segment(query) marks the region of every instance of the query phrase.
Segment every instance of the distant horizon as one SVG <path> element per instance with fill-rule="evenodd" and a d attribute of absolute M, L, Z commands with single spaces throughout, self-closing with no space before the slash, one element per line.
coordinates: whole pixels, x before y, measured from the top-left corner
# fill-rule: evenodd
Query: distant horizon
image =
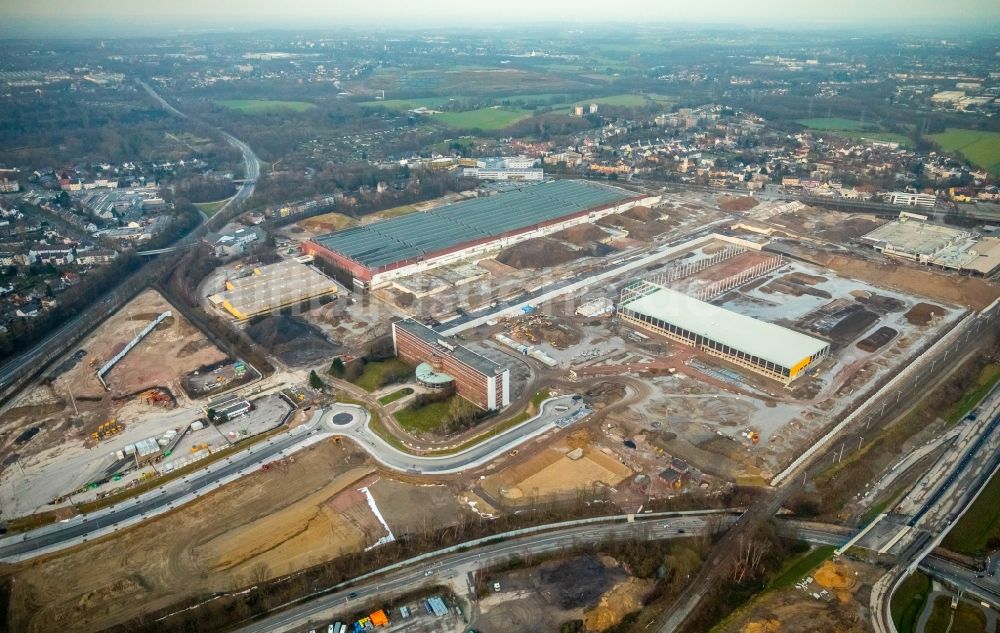
<path fill-rule="evenodd" d="M 706 0 L 693 6 L 650 0 L 619 0 L 613 12 L 589 10 L 578 1 L 552 0 L 541 4 L 530 0 L 506 0 L 503 16 L 483 18 L 476 5 L 448 0 L 431 0 L 417 5 L 403 0 L 383 0 L 347 8 L 319 0 L 287 0 L 279 5 L 266 0 L 175 0 L 169 3 L 141 6 L 122 0 L 93 0 L 73 7 L 70 14 L 62 0 L 0 0 L 0 39 L 53 38 L 80 39 L 253 33 L 263 31 L 321 31 L 343 29 L 409 31 L 460 28 L 487 30 L 529 26 L 540 28 L 615 27 L 632 25 L 689 28 L 749 28 L 881 31 L 921 34 L 990 34 L 1000 31 L 1000 4 L 990 0 L 959 0 L 946 7 L 928 0 L 842 0 L 836 4 L 791 2 L 787 0 L 760 0 L 752 5 L 738 0 Z"/>

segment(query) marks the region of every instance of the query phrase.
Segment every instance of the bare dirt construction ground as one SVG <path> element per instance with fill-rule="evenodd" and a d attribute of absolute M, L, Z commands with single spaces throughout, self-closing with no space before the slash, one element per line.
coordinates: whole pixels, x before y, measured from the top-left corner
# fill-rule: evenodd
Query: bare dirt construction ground
<path fill-rule="evenodd" d="M 357 220 L 343 214 L 334 212 L 320 215 L 300 221 L 296 224 L 307 232 L 313 234 L 322 234 L 336 231 L 353 226 L 357 224 Z"/>
<path fill-rule="evenodd" d="M 535 568 L 525 569 L 487 578 L 488 583 L 496 581 L 502 585 L 502 593 L 489 593 L 479 602 L 483 615 L 470 624 L 484 633 L 535 633 L 539 631 L 558 631 L 561 623 L 572 620 L 584 620 L 587 631 L 601 631 L 620 622 L 624 615 L 641 608 L 641 599 L 650 589 L 654 581 L 631 578 L 614 558 L 604 556 L 585 555 L 568 559 L 549 561 Z"/>
<path fill-rule="evenodd" d="M 579 459 L 571 459 L 567 454 L 571 449 L 568 445 L 561 443 L 544 450 L 522 463 L 490 476 L 481 482 L 483 489 L 496 498 L 517 504 L 535 500 L 569 495 L 598 486 L 615 486 L 632 475 L 632 471 L 614 457 L 594 448 L 586 448 Z"/>
<path fill-rule="evenodd" d="M 249 573 L 248 565 L 266 565 L 275 574 L 285 574 L 317 562 L 316 556 L 334 556 L 358 550 L 375 541 L 381 536 L 382 529 L 368 507 L 365 497 L 355 488 L 371 481 L 363 481 L 370 472 L 367 468 L 355 468 L 337 477 L 321 489 L 276 513 L 242 525 L 204 542 L 193 550 L 194 558 L 212 561 L 214 570 Z"/>
<path fill-rule="evenodd" d="M 201 367 L 225 360 L 227 356 L 207 340 L 203 333 L 184 318 L 157 292 L 150 290 L 141 294 L 115 314 L 76 347 L 75 355 L 57 365 L 50 373 L 51 381 L 28 389 L 0 416 L 0 455 L 4 458 L 16 451 L 23 457 L 66 442 L 68 438 L 84 438 L 119 412 L 123 404 L 133 403 L 140 409 L 150 409 L 149 405 L 122 397 L 155 387 L 165 388 L 175 395 L 182 394 L 181 381 L 185 375 Z M 111 393 L 102 387 L 96 376 L 97 369 L 124 347 L 139 330 L 167 309 L 174 313 L 151 332 L 105 375 Z M 39 430 L 26 440 L 24 433 L 33 429 Z M 69 394 L 75 397 L 75 410 Z"/>
<path fill-rule="evenodd" d="M 294 366 L 301 366 L 331 358 L 337 350 L 314 326 L 297 316 L 275 315 L 265 317 L 249 326 L 246 331 L 252 339 L 287 364 Z"/>
<path fill-rule="evenodd" d="M 96 369 L 125 347 L 134 335 L 164 311 L 170 310 L 173 314 L 151 332 L 104 376 L 113 396 L 122 396 L 155 386 L 165 386 L 179 393 L 180 378 L 192 370 L 224 360 L 227 355 L 207 341 L 203 333 L 184 318 L 157 291 L 147 290 L 117 312 L 80 345 L 88 354 L 71 369 L 57 378 L 54 384 L 57 391 L 72 389 L 75 396 L 103 396 L 105 391 L 96 377 Z M 96 367 L 91 367 L 92 359 L 96 359 Z"/>
<path fill-rule="evenodd" d="M 606 227 L 617 228 L 628 232 L 628 237 L 641 242 L 650 242 L 656 237 L 670 230 L 676 223 L 659 215 L 660 219 L 644 220 L 637 220 L 625 214 L 613 214 L 597 220 L 597 225 Z"/>
<path fill-rule="evenodd" d="M 845 216 L 842 212 L 830 211 L 816 207 L 803 206 L 795 210 L 768 217 L 765 223 L 780 229 L 783 233 L 822 239 L 837 243 L 845 243 L 870 232 L 884 222 L 864 215 Z"/>
<path fill-rule="evenodd" d="M 826 562 L 808 574 L 814 579 L 804 590 L 794 587 L 763 593 L 718 629 L 720 633 L 787 633 L 814 632 L 863 633 L 871 630 L 866 618 L 871 585 L 879 576 L 879 569 L 855 561 Z M 821 596 L 818 600 L 813 593 Z"/>
<path fill-rule="evenodd" d="M 529 315 L 514 321 L 511 327 L 511 334 L 515 339 L 523 340 L 534 345 L 543 341 L 557 349 L 563 349 L 578 344 L 581 339 L 579 332 L 571 323 L 566 323 L 559 319 L 542 316 Z"/>
<path fill-rule="evenodd" d="M 726 196 L 719 197 L 719 208 L 724 211 L 746 211 L 753 208 L 759 204 L 759 201 L 752 197 Z"/>
<path fill-rule="evenodd" d="M 1000 296 L 1000 287 L 995 286 L 980 278 L 942 274 L 938 272 L 923 270 L 900 264 L 881 264 L 833 254 L 810 252 L 809 258 L 843 276 L 860 280 L 880 286 L 897 290 L 910 294 L 937 299 L 946 303 L 958 304 L 980 310 L 989 305 Z"/>
<path fill-rule="evenodd" d="M 370 544 L 385 533 L 357 488 L 374 481 L 372 464 L 365 455 L 331 443 L 322 443 L 294 455 L 294 462 L 248 476 L 166 516 L 149 521 L 110 540 L 96 542 L 60 555 L 37 560 L 10 568 L 15 578 L 8 616 L 9 630 L 21 632 L 96 631 L 115 623 L 200 593 L 231 590 L 251 584 L 256 577 L 278 575 Z M 382 479 L 372 484 L 371 491 L 391 528 L 402 533 L 440 525 L 458 515 L 457 502 L 442 486 L 419 487 Z M 420 500 L 411 506 L 400 500 L 408 498 Z"/>

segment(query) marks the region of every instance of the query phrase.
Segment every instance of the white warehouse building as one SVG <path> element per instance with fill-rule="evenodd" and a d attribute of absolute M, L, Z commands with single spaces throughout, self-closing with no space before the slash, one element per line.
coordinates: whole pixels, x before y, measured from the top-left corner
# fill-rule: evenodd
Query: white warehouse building
<path fill-rule="evenodd" d="M 767 377 L 787 384 L 802 374 L 807 367 L 829 354 L 831 343 L 784 327 L 730 311 L 647 280 L 638 280 L 623 290 L 618 308 L 619 317 L 624 321 L 667 338 L 696 348 Z"/>

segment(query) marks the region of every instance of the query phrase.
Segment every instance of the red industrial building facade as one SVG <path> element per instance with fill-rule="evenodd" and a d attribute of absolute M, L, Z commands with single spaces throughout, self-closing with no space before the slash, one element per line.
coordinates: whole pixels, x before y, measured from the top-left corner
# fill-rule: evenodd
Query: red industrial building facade
<path fill-rule="evenodd" d="M 429 363 L 436 372 L 446 374 L 454 379 L 456 393 L 481 408 L 488 410 L 500 409 L 510 404 L 509 370 L 487 358 L 463 346 L 454 344 L 430 328 L 411 319 L 392 323 L 392 334 L 395 353 L 401 358 L 414 363 Z"/>

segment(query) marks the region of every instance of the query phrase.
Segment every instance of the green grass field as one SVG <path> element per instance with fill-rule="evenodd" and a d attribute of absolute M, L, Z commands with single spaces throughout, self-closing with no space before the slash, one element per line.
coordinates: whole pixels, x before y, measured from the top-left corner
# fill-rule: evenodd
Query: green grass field
<path fill-rule="evenodd" d="M 362 373 L 353 383 L 369 392 L 371 392 L 387 384 L 386 377 L 391 374 L 408 374 L 412 372 L 412 368 L 403 361 L 397 358 L 392 358 L 382 361 L 371 361 L 366 364 Z"/>
<path fill-rule="evenodd" d="M 944 418 L 950 423 L 956 423 L 961 419 L 984 399 L 1000 380 L 1000 364 L 992 363 L 983 367 L 972 386 L 962 396 L 948 411 Z"/>
<path fill-rule="evenodd" d="M 867 140 L 881 142 L 893 142 L 898 143 L 902 146 L 907 146 L 911 141 L 906 135 L 898 133 L 877 131 L 878 126 L 874 124 L 867 124 L 856 120 L 835 118 L 813 118 L 796 120 L 796 122 L 812 130 L 833 133 L 839 136 L 861 140 Z"/>
<path fill-rule="evenodd" d="M 544 388 L 535 393 L 531 400 L 531 404 L 534 406 L 536 411 L 538 410 L 542 402 L 552 396 L 551 395 L 550 389 Z"/>
<path fill-rule="evenodd" d="M 395 110 L 408 110 L 423 107 L 432 108 L 443 105 L 449 101 L 449 97 L 429 97 L 425 98 L 401 99 L 374 100 L 361 102 L 357 105 L 371 107 L 382 107 Z M 460 100 L 467 98 L 459 96 L 454 98 Z"/>
<path fill-rule="evenodd" d="M 937 596 L 933 603 L 932 609 L 924 628 L 924 633 L 946 633 L 952 617 L 950 605 L 951 601 L 949 597 L 945 596 Z"/>
<path fill-rule="evenodd" d="M 783 589 L 791 586 L 798 582 L 835 552 L 835 546 L 821 546 L 804 553 L 800 556 L 787 560 L 782 570 L 769 584 L 769 589 Z"/>
<path fill-rule="evenodd" d="M 597 98 L 578 103 L 597 103 L 600 105 L 634 107 L 638 107 L 647 105 L 651 102 L 660 103 L 668 103 L 674 100 L 670 96 L 648 93 L 642 94 L 623 94 Z"/>
<path fill-rule="evenodd" d="M 493 107 L 461 112 L 445 112 L 431 116 L 435 119 L 452 128 L 472 130 L 476 129 L 487 130 L 499 130 L 532 116 L 531 111 L 515 108 Z"/>
<path fill-rule="evenodd" d="M 315 108 L 314 104 L 308 102 L 300 101 L 265 100 L 243 99 L 233 99 L 231 100 L 217 100 L 214 103 L 233 110 L 249 114 L 254 114 L 269 113 L 283 111 L 303 112 Z"/>
<path fill-rule="evenodd" d="M 567 114 L 572 113 L 574 106 L 578 105 L 587 106 L 592 103 L 605 106 L 616 107 L 641 107 L 657 103 L 662 104 L 669 103 L 672 99 L 668 96 L 656 94 L 620 94 L 616 95 L 586 99 L 573 102 L 564 107 L 553 110 L 553 112 Z"/>
<path fill-rule="evenodd" d="M 949 631 L 957 633 L 986 633 L 986 617 L 979 607 L 960 600 L 957 608 L 954 612 L 954 618 L 951 608 L 951 599 L 947 596 L 938 596 L 933 603 L 933 608 L 924 628 L 924 633 L 948 633 Z"/>
<path fill-rule="evenodd" d="M 453 395 L 448 399 L 443 401 L 430 403 L 421 407 L 415 407 L 411 404 L 393 413 L 396 420 L 404 429 L 413 432 L 429 432 L 435 430 L 444 423 L 448 422 L 450 418 L 449 413 L 452 398 L 461 398 L 457 395 Z"/>
<path fill-rule="evenodd" d="M 987 624 L 986 617 L 981 609 L 977 606 L 964 601 L 960 601 L 956 611 L 954 620 L 950 629 L 951 632 L 956 633 L 960 631 L 964 633 L 987 633 Z M 925 633 L 931 633 L 930 628 L 925 628 Z"/>
<path fill-rule="evenodd" d="M 860 121 L 849 119 L 835 118 L 816 118 L 800 119 L 795 122 L 814 130 L 835 131 L 860 131 L 869 128 L 877 127 Z"/>
<path fill-rule="evenodd" d="M 891 615 L 899 633 L 913 633 L 920 615 L 923 610 L 931 590 L 931 580 L 921 572 L 915 572 L 904 580 L 892 597 L 890 607 Z"/>
<path fill-rule="evenodd" d="M 996 176 L 1000 176 L 1000 133 L 965 129 L 949 128 L 943 133 L 930 135 L 930 138 L 944 150 L 950 152 L 956 152 L 972 163 L 989 171 Z"/>
<path fill-rule="evenodd" d="M 382 211 L 377 212 L 369 216 L 372 220 L 377 219 L 379 220 L 402 216 L 419 211 L 417 207 L 411 204 L 408 204 L 390 208 Z M 370 218 L 366 218 L 367 221 Z"/>
<path fill-rule="evenodd" d="M 415 392 L 412 388 L 406 387 L 405 388 L 395 391 L 378 398 L 379 404 L 386 405 L 396 401 L 406 396 L 410 395 Z"/>
<path fill-rule="evenodd" d="M 193 203 L 196 207 L 210 217 L 219 211 L 226 203 L 229 199 L 219 200 L 220 201 L 197 203 Z"/>

